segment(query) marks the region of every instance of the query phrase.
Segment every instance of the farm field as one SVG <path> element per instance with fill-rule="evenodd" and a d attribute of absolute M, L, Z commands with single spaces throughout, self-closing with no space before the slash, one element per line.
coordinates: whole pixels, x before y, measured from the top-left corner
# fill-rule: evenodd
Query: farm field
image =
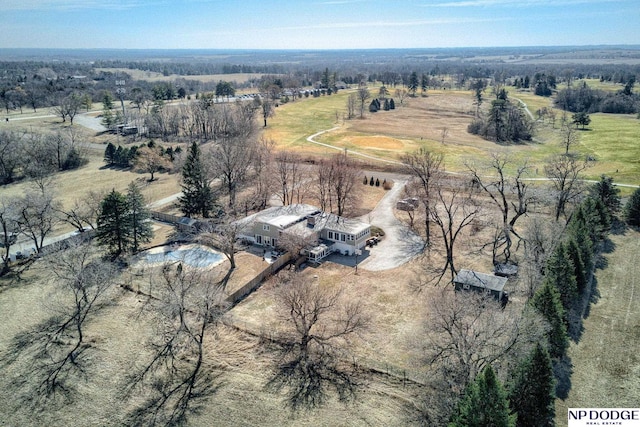
<path fill-rule="evenodd" d="M 610 236 L 614 246 L 614 251 L 604 255 L 606 267 L 596 272 L 598 297 L 592 305 L 588 316 L 584 321 L 584 333 L 579 343 L 571 345 L 568 354 L 573 365 L 572 386 L 567 400 L 556 400 L 556 419 L 559 427 L 567 426 L 567 408 L 603 407 L 608 408 L 635 408 L 640 400 L 640 358 L 637 351 L 637 344 L 640 337 L 640 313 L 637 309 L 640 298 L 640 269 L 638 265 L 638 255 L 640 251 L 640 231 L 628 228 L 624 233 Z"/>

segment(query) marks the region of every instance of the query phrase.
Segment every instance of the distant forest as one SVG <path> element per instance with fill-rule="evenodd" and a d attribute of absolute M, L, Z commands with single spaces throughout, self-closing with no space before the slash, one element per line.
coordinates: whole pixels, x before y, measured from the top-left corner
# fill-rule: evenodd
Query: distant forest
<path fill-rule="evenodd" d="M 632 89 L 640 73 L 640 46 L 621 46 L 616 47 L 557 47 L 351 50 L 302 51 L 126 50 L 95 49 L 81 50 L 31 49 L 0 49 L 0 107 L 5 111 L 42 108 L 57 105 L 65 98 L 75 94 L 93 102 L 101 102 L 106 91 L 115 93 L 117 79 L 126 79 L 127 89 L 124 100 L 143 95 L 152 100 L 158 96 L 168 99 L 215 91 L 218 82 L 199 81 L 192 76 L 218 74 L 255 73 L 256 77 L 240 83 L 231 81 L 235 90 L 247 87 L 261 89 L 276 82 L 282 89 L 312 87 L 321 81 L 329 70 L 334 80 L 353 85 L 362 82 L 380 82 L 390 87 L 407 86 L 412 74 L 424 77 L 429 87 L 469 88 L 479 78 L 491 84 L 533 89 L 538 95 L 547 96 L 557 92 L 557 105 L 569 111 L 638 113 L 639 99 Z M 128 75 L 100 70 L 107 68 L 131 69 L 160 73 L 165 76 L 175 75 L 191 77 L 187 79 L 177 78 L 169 83 L 134 80 Z M 625 86 L 619 93 L 607 93 L 586 87 L 570 87 L 574 79 L 593 78 Z"/>

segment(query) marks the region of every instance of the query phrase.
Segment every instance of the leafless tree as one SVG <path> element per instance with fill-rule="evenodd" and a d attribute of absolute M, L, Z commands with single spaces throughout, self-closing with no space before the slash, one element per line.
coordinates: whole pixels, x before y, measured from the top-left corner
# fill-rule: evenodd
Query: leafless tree
<path fill-rule="evenodd" d="M 160 154 L 160 153 L 156 148 L 144 147 L 137 151 L 135 163 L 136 168 L 145 172 L 150 173 L 150 177 L 149 181 L 154 181 L 154 174 L 170 167 L 170 162 Z"/>
<path fill-rule="evenodd" d="M 449 136 L 449 131 L 448 127 L 443 127 L 441 130 L 441 135 L 440 133 L 441 138 L 441 142 L 444 146 L 446 138 Z"/>
<path fill-rule="evenodd" d="M 37 190 L 30 190 L 21 198 L 16 206 L 17 223 L 21 233 L 25 235 L 33 241 L 36 252 L 40 252 L 43 245 L 45 237 L 51 232 L 58 221 L 57 213 L 59 210 L 59 205 L 50 192 L 43 189 Z"/>
<path fill-rule="evenodd" d="M 307 233 L 306 232 L 293 229 L 289 229 L 286 233 L 282 233 L 278 239 L 277 243 L 279 248 L 283 249 L 291 255 L 291 263 L 297 265 L 297 262 L 304 260 L 303 254 L 303 250 L 317 246 L 318 242 L 317 236 L 313 233 Z"/>
<path fill-rule="evenodd" d="M 371 97 L 369 90 L 366 85 L 360 85 L 356 93 L 357 99 L 359 104 L 360 118 L 362 119 L 364 118 L 364 114 L 366 107 L 366 103 Z"/>
<path fill-rule="evenodd" d="M 360 173 L 355 162 L 348 157 L 345 153 L 339 153 L 328 159 L 322 161 L 318 164 L 316 186 L 318 200 L 322 210 L 333 212 L 335 207 L 336 214 L 342 216 L 359 203 L 359 195 L 357 192 L 357 185 L 360 181 Z"/>
<path fill-rule="evenodd" d="M 146 307 L 155 319 L 158 330 L 147 343 L 153 353 L 151 359 L 143 365 L 136 368 L 125 385 L 125 396 L 144 395 L 143 402 L 126 415 L 125 423 L 133 425 L 181 425 L 186 423 L 189 415 L 197 410 L 206 398 L 216 391 L 220 374 L 205 357 L 205 343 L 216 339 L 216 327 L 227 308 L 222 283 L 211 280 L 203 270 L 189 267 L 179 262 L 164 265 L 157 274 L 152 274 L 149 279 L 151 297 Z"/>
<path fill-rule="evenodd" d="M 355 117 L 358 100 L 357 94 L 356 94 L 351 93 L 347 98 L 346 106 L 347 114 L 347 119 L 352 119 Z"/>
<path fill-rule="evenodd" d="M 10 249 L 16 239 L 18 231 L 18 226 L 14 201 L 0 196 L 0 232 L 2 233 L 0 237 L 0 245 L 3 249 L 2 257 L 3 265 L 0 275 L 1 275 L 9 271 Z"/>
<path fill-rule="evenodd" d="M 102 201 L 106 195 L 106 191 L 91 190 L 81 197 L 75 199 L 72 206 L 68 208 L 58 208 L 58 215 L 61 220 L 73 226 L 81 233 L 88 227 L 95 230 Z"/>
<path fill-rule="evenodd" d="M 419 190 L 418 197 L 424 206 L 425 218 L 425 229 L 426 245 L 429 246 L 431 242 L 430 238 L 431 236 L 430 226 L 433 194 L 434 187 L 437 186 L 437 181 L 442 177 L 443 158 L 442 154 L 437 154 L 422 148 L 411 154 L 404 156 L 402 160 L 408 172 L 416 178 L 418 184 L 415 189 Z"/>
<path fill-rule="evenodd" d="M 480 187 L 491 199 L 501 212 L 501 227 L 494 241 L 494 249 L 493 264 L 498 263 L 496 249 L 502 247 L 502 262 L 509 262 L 511 258 L 512 235 L 519 237 L 514 228 L 516 223 L 521 216 L 526 215 L 529 205 L 533 199 L 524 180 L 530 168 L 526 161 L 517 166 L 515 176 L 507 177 L 507 170 L 512 162 L 508 155 L 493 152 L 488 167 L 490 173 L 495 175 L 489 177 L 481 173 L 482 169 L 469 161 L 466 165 L 473 176 L 474 184 Z M 515 196 L 517 203 L 512 200 Z"/>
<path fill-rule="evenodd" d="M 0 130 L 0 184 L 4 185 L 12 182 L 16 178 L 16 174 L 20 169 L 24 161 L 23 150 L 25 143 L 24 138 L 26 134 L 13 131 Z"/>
<path fill-rule="evenodd" d="M 272 169 L 274 161 L 273 147 L 275 146 L 275 142 L 269 139 L 261 138 L 257 142 L 252 164 L 253 178 L 252 176 L 253 190 L 249 198 L 245 200 L 245 216 L 247 213 L 249 205 L 252 209 L 261 210 L 266 208 L 268 201 L 272 194 L 275 186 L 275 180 L 272 173 Z"/>
<path fill-rule="evenodd" d="M 365 330 L 369 322 L 362 305 L 356 301 L 345 301 L 340 288 L 327 288 L 318 283 L 312 283 L 297 273 L 281 272 L 278 277 L 279 283 L 277 294 L 277 309 L 286 327 L 286 331 L 283 335 L 282 357 L 275 368 L 275 373 L 267 385 L 268 389 L 286 392 L 286 404 L 293 410 L 318 407 L 326 401 L 330 389 L 335 391 L 342 402 L 354 398 L 358 386 L 357 373 L 348 356 L 349 342 Z"/>
<path fill-rule="evenodd" d="M 252 164 L 257 143 L 254 138 L 235 137 L 233 138 L 225 138 L 219 139 L 217 144 L 210 148 L 207 156 L 211 166 L 212 175 L 221 179 L 223 187 L 229 198 L 228 206 L 232 209 L 235 209 L 236 196 L 239 189 L 245 182 L 249 169 Z"/>
<path fill-rule="evenodd" d="M 575 200 L 581 195 L 584 190 L 580 176 L 581 172 L 591 166 L 591 160 L 579 158 L 577 154 L 570 153 L 563 155 L 557 155 L 549 159 L 544 169 L 547 177 L 551 181 L 554 192 L 555 202 L 555 218 L 557 222 L 562 214 L 566 214 L 566 208 L 567 204 Z"/>
<path fill-rule="evenodd" d="M 294 203 L 301 203 L 303 199 L 305 186 L 303 180 L 306 175 L 301 168 L 302 161 L 300 155 L 287 151 L 280 151 L 275 156 L 274 166 L 278 184 L 278 188 L 277 195 L 284 206 Z"/>
<path fill-rule="evenodd" d="M 462 393 L 467 385 L 488 365 L 510 368 L 516 367 L 522 357 L 526 357 L 533 345 L 544 339 L 545 329 L 544 324 L 533 310 L 508 305 L 503 309 L 492 296 L 479 294 L 472 291 L 456 292 L 449 288 L 444 288 L 438 297 L 430 299 L 428 303 L 428 317 L 425 323 L 427 331 L 427 339 L 424 345 L 426 362 L 442 372 L 447 378 L 450 386 L 456 394 Z"/>
<path fill-rule="evenodd" d="M 480 207 L 473 196 L 469 189 L 461 188 L 458 182 L 458 185 L 454 184 L 450 190 L 446 191 L 441 184 L 435 188 L 434 205 L 430 212 L 430 219 L 438 226 L 445 249 L 446 257 L 446 262 L 437 279 L 438 284 L 449 270 L 451 274 L 451 282 L 455 278 L 457 271 L 454 264 L 455 256 L 455 244 L 462 231 L 472 224 L 473 220 L 480 214 Z"/>
<path fill-rule="evenodd" d="M 215 220 L 210 220 L 208 223 L 201 225 L 199 234 L 195 237 L 197 241 L 205 245 L 219 250 L 223 253 L 230 263 L 230 269 L 236 269 L 235 254 L 238 250 L 238 238 L 243 226 L 235 215 L 227 214 Z"/>
<path fill-rule="evenodd" d="M 533 216 L 527 223 L 522 234 L 524 245 L 524 251 L 523 262 L 520 268 L 522 272 L 519 276 L 522 285 L 524 285 L 527 298 L 532 298 L 541 282 L 547 259 L 551 254 L 563 235 L 562 225 L 555 222 L 550 222 L 546 218 L 538 216 Z"/>
<path fill-rule="evenodd" d="M 394 93 L 396 97 L 397 97 L 399 101 L 401 106 L 403 105 L 405 99 L 409 94 L 409 93 L 406 89 L 402 88 L 403 89 L 398 88 L 400 89 L 396 89 Z"/>
<path fill-rule="evenodd" d="M 62 98 L 58 101 L 58 105 L 52 108 L 53 113 L 61 117 L 62 121 L 65 122 L 68 117 L 71 124 L 72 124 L 75 117 L 79 112 L 82 106 L 82 97 L 78 94 L 74 93 Z"/>
<path fill-rule="evenodd" d="M 273 117 L 275 113 L 274 110 L 275 110 L 274 106 L 273 101 L 267 98 L 261 100 L 260 106 L 261 110 L 261 114 L 264 122 L 264 127 L 267 127 L 267 119 Z"/>
<path fill-rule="evenodd" d="M 572 146 L 579 143 L 579 137 L 577 128 L 567 121 L 563 121 L 560 132 L 561 138 L 561 143 L 565 149 L 565 155 L 569 155 L 569 151 Z"/>
<path fill-rule="evenodd" d="M 30 403 L 40 403 L 39 397 L 48 398 L 62 397 L 67 400 L 73 400 L 76 396 L 78 382 L 86 379 L 87 369 L 92 359 L 88 351 L 93 348 L 95 341 L 86 337 L 86 326 L 108 302 L 108 292 L 114 283 L 117 271 L 113 265 L 102 260 L 95 249 L 84 245 L 60 251 L 45 258 L 42 268 L 46 269 L 46 274 L 54 283 L 55 288 L 52 294 L 47 296 L 47 301 L 44 309 L 50 313 L 50 317 L 30 330 L 15 337 L 10 346 L 11 357 L 8 359 L 9 365 L 18 361 L 27 362 L 29 366 L 29 381 L 13 382 L 20 399 Z"/>

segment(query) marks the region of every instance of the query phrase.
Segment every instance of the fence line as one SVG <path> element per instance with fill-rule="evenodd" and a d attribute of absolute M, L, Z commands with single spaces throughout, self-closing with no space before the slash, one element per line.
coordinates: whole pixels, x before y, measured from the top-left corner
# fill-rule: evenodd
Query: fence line
<path fill-rule="evenodd" d="M 256 289 L 257 289 L 262 282 L 277 272 L 283 266 L 291 260 L 291 256 L 288 252 L 278 258 L 274 262 L 270 264 L 263 270 L 239 289 L 227 297 L 227 299 L 232 305 L 236 304 Z"/>

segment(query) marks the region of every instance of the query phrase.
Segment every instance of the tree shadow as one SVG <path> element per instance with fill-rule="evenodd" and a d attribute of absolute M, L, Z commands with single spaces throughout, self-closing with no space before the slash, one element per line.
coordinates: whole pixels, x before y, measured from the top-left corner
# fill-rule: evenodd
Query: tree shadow
<path fill-rule="evenodd" d="M 565 355 L 560 359 L 553 360 L 553 368 L 554 376 L 556 379 L 556 397 L 565 400 L 568 396 L 572 386 L 571 377 L 573 370 L 573 365 L 570 357 Z"/>

